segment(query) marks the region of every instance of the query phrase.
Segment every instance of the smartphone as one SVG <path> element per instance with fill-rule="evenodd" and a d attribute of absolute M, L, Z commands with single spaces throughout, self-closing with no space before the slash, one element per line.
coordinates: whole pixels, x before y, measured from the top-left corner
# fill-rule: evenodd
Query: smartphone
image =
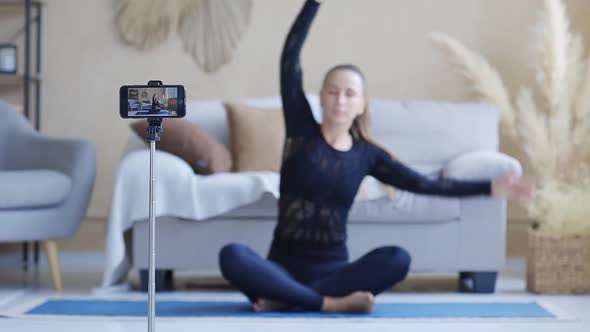
<path fill-rule="evenodd" d="M 120 116 L 123 118 L 147 118 L 151 117 L 174 118 L 181 118 L 185 116 L 186 112 L 185 90 L 183 85 L 162 85 L 158 86 L 138 85 L 125 85 L 120 88 Z"/>

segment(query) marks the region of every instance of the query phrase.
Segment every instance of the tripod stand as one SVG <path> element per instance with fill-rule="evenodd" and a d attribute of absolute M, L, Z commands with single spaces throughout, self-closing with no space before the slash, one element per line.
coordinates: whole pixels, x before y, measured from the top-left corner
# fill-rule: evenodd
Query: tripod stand
<path fill-rule="evenodd" d="M 162 122 L 162 118 L 150 118 L 148 121 L 148 139 L 150 142 L 150 173 L 149 196 L 149 252 L 148 275 L 148 332 L 154 332 L 155 314 L 155 214 L 155 169 L 155 157 L 156 141 L 160 141 L 161 126 Z"/>
<path fill-rule="evenodd" d="M 162 123 L 163 119 L 159 117 L 147 118 L 148 126 L 147 130 L 148 134 L 148 139 L 150 142 L 150 173 L 149 196 L 149 251 L 148 274 L 148 332 L 154 332 L 155 326 L 155 202 L 155 156 L 156 142 L 160 140 L 160 135 L 162 131 Z M 147 86 L 158 86 L 162 85 L 162 81 L 149 81 Z"/>

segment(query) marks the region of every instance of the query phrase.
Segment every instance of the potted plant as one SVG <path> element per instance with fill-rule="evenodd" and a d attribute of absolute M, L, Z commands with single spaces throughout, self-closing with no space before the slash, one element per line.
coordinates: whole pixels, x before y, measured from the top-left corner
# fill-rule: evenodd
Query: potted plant
<path fill-rule="evenodd" d="M 527 209 L 532 224 L 529 230 L 529 248 L 527 264 L 527 290 L 540 293 L 590 293 L 590 58 L 584 58 L 584 49 L 581 37 L 569 31 L 569 23 L 565 6 L 561 0 L 545 0 L 532 38 L 533 54 L 531 61 L 536 79 L 534 88 L 521 87 L 513 102 L 509 92 L 496 69 L 482 56 L 470 50 L 450 36 L 440 33 L 434 33 L 431 38 L 443 51 L 453 66 L 469 86 L 475 99 L 495 105 L 499 111 L 501 130 L 511 139 L 519 144 L 529 161 L 538 187 L 535 202 Z"/>

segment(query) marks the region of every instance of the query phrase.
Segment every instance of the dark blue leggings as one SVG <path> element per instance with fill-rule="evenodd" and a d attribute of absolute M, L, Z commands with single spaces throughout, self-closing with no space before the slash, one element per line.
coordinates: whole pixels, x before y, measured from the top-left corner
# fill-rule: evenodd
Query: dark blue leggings
<path fill-rule="evenodd" d="M 339 257 L 322 258 L 322 254 L 301 258 L 297 256 L 276 254 L 272 250 L 267 261 L 251 249 L 241 244 L 229 244 L 222 248 L 219 257 L 220 268 L 224 278 L 246 295 L 253 302 L 260 298 L 264 298 L 291 306 L 309 310 L 320 311 L 324 296 L 341 297 L 356 291 L 367 291 L 376 295 L 388 289 L 405 278 L 408 272 L 411 260 L 409 254 L 403 248 L 392 246 L 377 248 L 352 263 L 347 263 L 347 258 Z"/>

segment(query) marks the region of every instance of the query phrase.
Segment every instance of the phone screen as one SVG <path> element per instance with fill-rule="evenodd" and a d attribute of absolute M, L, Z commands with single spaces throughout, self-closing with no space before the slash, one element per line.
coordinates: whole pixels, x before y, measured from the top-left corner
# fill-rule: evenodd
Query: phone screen
<path fill-rule="evenodd" d="M 122 117 L 127 118 L 167 117 L 177 118 L 178 117 L 184 117 L 185 113 L 184 92 L 184 87 L 179 85 L 174 86 L 123 86 L 120 90 L 120 113 Z"/>

